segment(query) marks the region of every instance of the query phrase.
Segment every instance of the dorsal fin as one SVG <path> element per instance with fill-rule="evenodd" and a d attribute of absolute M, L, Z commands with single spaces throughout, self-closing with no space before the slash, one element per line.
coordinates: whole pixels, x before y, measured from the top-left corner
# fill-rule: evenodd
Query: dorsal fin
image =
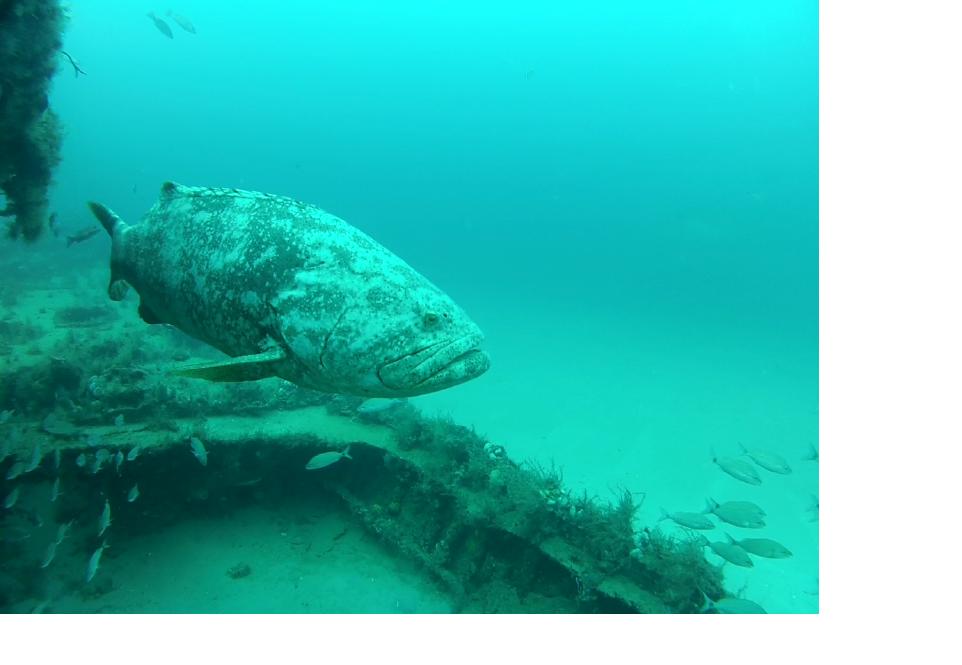
<path fill-rule="evenodd" d="M 173 196 L 178 193 L 178 191 L 182 186 L 172 181 L 166 181 L 162 184 L 160 193 L 161 197 L 168 198 Z"/>

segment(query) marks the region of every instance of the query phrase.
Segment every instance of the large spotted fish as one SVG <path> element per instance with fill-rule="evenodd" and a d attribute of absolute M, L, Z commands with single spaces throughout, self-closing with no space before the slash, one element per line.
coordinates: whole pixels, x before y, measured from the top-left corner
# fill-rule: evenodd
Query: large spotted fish
<path fill-rule="evenodd" d="M 479 348 L 484 337 L 476 324 L 444 293 L 397 256 L 348 223 L 313 206 L 283 197 L 231 189 L 188 187 L 168 182 L 162 186 L 160 198 L 141 223 L 130 227 L 104 205 L 91 203 L 90 208 L 112 238 L 110 298 L 120 300 L 130 284 L 140 296 L 140 316 L 148 323 L 168 323 L 233 357 L 220 362 L 183 368 L 177 373 L 215 381 L 245 381 L 274 376 L 317 390 L 363 396 L 411 396 L 440 390 L 478 377 L 489 368 L 489 356 Z"/>

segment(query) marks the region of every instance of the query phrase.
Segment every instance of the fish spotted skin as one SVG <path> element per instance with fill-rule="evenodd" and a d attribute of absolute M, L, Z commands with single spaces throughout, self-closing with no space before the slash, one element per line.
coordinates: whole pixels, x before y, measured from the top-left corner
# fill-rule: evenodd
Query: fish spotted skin
<path fill-rule="evenodd" d="M 479 348 L 484 338 L 479 328 L 448 296 L 394 254 L 346 222 L 318 208 L 288 198 L 240 190 L 182 186 L 166 182 L 159 200 L 139 225 L 129 226 L 103 205 L 91 203 L 92 210 L 113 238 L 110 296 L 120 300 L 128 283 L 139 293 L 141 317 L 148 323 L 168 323 L 230 355 L 234 361 L 183 371 L 184 375 L 221 381 L 256 380 L 274 375 L 306 388 L 357 396 L 404 397 L 437 391 L 477 377 L 489 368 L 489 357 Z"/>

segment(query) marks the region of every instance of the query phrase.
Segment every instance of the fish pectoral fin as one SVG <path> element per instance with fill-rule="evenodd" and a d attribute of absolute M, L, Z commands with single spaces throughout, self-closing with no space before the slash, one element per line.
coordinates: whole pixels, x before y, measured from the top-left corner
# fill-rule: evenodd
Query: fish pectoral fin
<path fill-rule="evenodd" d="M 285 352 L 279 347 L 257 354 L 236 357 L 225 361 L 186 366 L 173 370 L 171 374 L 191 378 L 198 378 L 216 382 L 234 382 L 253 381 L 276 376 L 275 365 L 286 358 Z"/>

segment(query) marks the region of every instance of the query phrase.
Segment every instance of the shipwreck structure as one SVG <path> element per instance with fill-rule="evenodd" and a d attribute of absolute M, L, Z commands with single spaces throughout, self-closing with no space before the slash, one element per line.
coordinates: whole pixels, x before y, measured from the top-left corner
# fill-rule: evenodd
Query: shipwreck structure
<path fill-rule="evenodd" d="M 54 168 L 59 164 L 62 132 L 59 120 L 48 104 L 48 88 L 56 67 L 61 48 L 61 37 L 65 19 L 64 12 L 57 0 L 0 0 L 0 185 L 7 203 L 0 211 L 0 215 L 10 220 L 7 230 L 10 236 L 31 241 L 37 239 L 47 225 L 48 190 Z"/>

